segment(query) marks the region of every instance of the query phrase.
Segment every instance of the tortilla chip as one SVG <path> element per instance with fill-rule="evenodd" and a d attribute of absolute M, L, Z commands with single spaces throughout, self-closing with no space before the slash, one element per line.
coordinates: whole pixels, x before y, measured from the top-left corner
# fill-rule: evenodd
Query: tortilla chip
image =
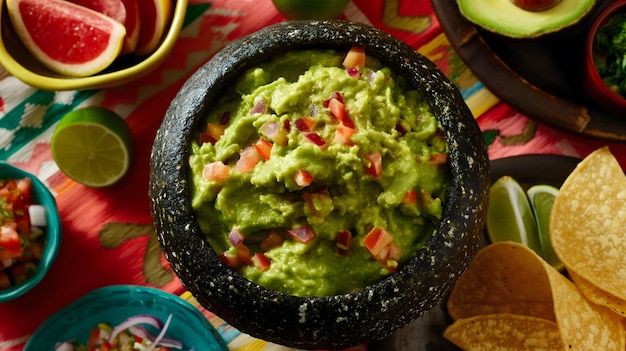
<path fill-rule="evenodd" d="M 621 300 L 626 300 L 626 177 L 618 162 L 606 146 L 595 151 L 585 158 L 568 177 L 560 189 L 553 205 L 550 223 L 551 240 L 554 250 L 567 269 L 598 288 Z"/>
<path fill-rule="evenodd" d="M 598 305 L 608 308 L 622 317 L 626 317 L 626 301 L 618 298 L 596 287 L 575 273 L 573 272 L 569 272 L 570 277 L 583 294 L 592 302 Z"/>
<path fill-rule="evenodd" d="M 626 346 L 626 333 L 620 319 L 616 314 L 605 308 L 588 301 L 577 286 L 555 269 L 546 269 L 550 282 L 554 299 L 554 310 L 558 326 L 562 339 L 568 346 L 568 350 L 624 350 Z M 553 267 L 545 263 L 545 267 Z"/>
<path fill-rule="evenodd" d="M 557 324 L 563 342 L 572 350 L 624 350 L 626 346 L 626 334 L 618 316 L 605 308 L 591 303 L 572 282 L 525 245 L 513 242 L 498 242 L 481 249 L 463 277 L 458 280 L 448 300 L 448 308 L 453 319 L 464 319 L 481 315 L 507 313 L 543 319 Z"/>
<path fill-rule="evenodd" d="M 457 320 L 444 331 L 444 337 L 463 350 L 493 350 L 508 351 L 531 350 L 544 351 L 557 350 L 562 351 L 566 349 L 565 345 L 561 339 L 560 332 L 555 322 L 535 317 L 506 314 L 488 314 Z"/>
<path fill-rule="evenodd" d="M 482 249 L 478 252 L 465 273 L 457 282 L 453 288 L 447 302 L 448 312 L 453 320 L 487 314 L 504 313 L 532 316 L 556 322 L 553 306 L 553 301 L 549 280 L 545 273 L 543 265 L 537 263 L 536 254 L 524 247 L 505 242 L 498 242 Z"/>

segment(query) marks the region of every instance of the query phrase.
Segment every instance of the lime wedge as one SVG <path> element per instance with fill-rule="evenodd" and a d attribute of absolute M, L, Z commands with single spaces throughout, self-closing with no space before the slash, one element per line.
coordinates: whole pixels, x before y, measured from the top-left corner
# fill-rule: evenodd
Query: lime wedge
<path fill-rule="evenodd" d="M 70 178 L 78 182 L 91 187 L 104 187 L 114 184 L 123 177 L 129 168 L 131 155 L 132 137 L 130 130 L 123 118 L 114 112 L 106 109 L 94 106 L 75 110 L 64 116 L 57 125 L 51 140 L 51 150 L 53 158 L 60 170 Z"/>
<path fill-rule="evenodd" d="M 543 252 L 542 256 L 546 262 L 561 271 L 564 267 L 562 263 L 556 255 L 551 244 L 549 228 L 549 221 L 553 203 L 559 191 L 557 188 L 549 185 L 534 185 L 526 191 L 533 210 L 536 221 L 540 243 Z"/>
<path fill-rule="evenodd" d="M 509 176 L 503 176 L 492 185 L 490 191 L 490 197 L 487 214 L 487 231 L 491 242 L 512 241 L 524 244 L 541 256 L 542 252 L 533 211 L 525 191 L 516 180 Z"/>

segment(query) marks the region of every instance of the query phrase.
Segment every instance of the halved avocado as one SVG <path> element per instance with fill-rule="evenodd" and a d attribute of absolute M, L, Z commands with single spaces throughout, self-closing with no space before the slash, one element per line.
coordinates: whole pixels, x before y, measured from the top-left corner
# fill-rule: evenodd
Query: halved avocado
<path fill-rule="evenodd" d="M 557 31 L 579 22 L 594 6 L 597 0 L 562 0 L 555 6 L 543 11 L 527 11 L 515 5 L 509 0 L 458 0 L 458 4 L 461 14 L 474 23 L 489 31 L 513 38 L 530 38 Z"/>

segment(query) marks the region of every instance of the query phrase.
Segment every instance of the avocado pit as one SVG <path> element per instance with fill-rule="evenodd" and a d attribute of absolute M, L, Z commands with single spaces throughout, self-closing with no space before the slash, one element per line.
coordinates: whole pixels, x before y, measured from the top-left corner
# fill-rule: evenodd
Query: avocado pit
<path fill-rule="evenodd" d="M 490 32 L 513 38 L 534 38 L 544 35 L 561 31 L 578 23 L 591 12 L 598 0 L 458 0 L 459 11 L 466 19 Z"/>
<path fill-rule="evenodd" d="M 525 10 L 534 12 L 543 11 L 553 7 L 557 5 L 561 0 L 510 0 L 513 4 Z"/>

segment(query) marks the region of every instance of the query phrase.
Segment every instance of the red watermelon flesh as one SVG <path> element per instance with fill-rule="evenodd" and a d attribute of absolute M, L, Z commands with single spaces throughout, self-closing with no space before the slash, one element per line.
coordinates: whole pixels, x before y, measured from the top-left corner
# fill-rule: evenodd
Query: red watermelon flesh
<path fill-rule="evenodd" d="M 124 23 L 126 20 L 126 9 L 123 2 L 120 0 L 68 0 L 71 2 L 88 8 L 104 14 L 112 18 L 121 23 Z"/>

